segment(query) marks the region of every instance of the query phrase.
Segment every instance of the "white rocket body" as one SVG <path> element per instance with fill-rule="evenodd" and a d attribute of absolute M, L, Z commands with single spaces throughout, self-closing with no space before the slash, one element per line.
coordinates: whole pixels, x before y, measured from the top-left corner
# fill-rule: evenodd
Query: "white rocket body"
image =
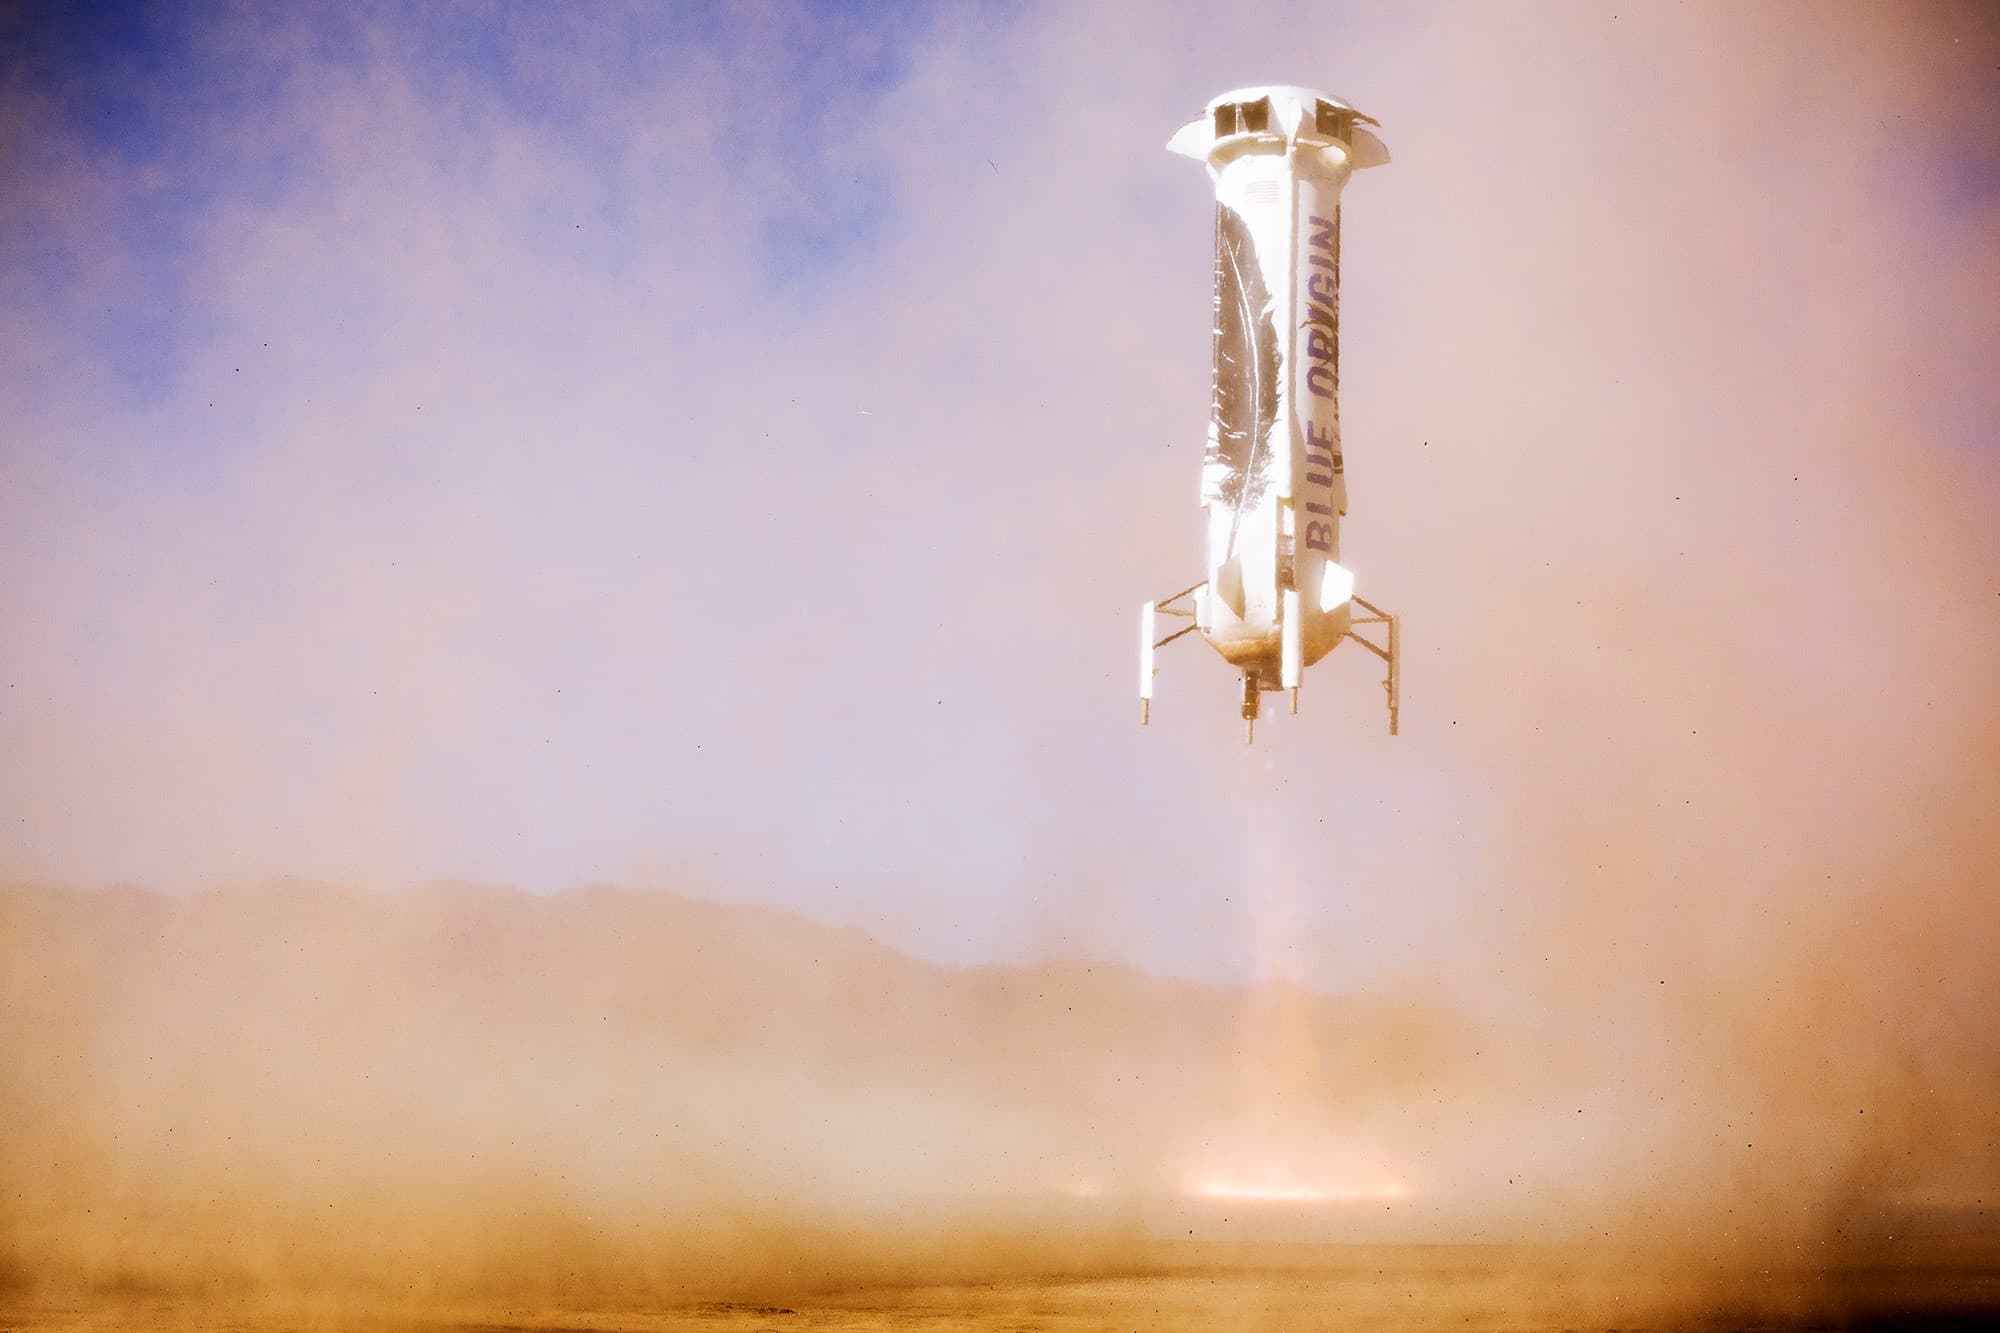
<path fill-rule="evenodd" d="M 1340 518 L 1348 509 L 1338 408 L 1339 354 L 1340 194 L 1352 170 L 1387 162 L 1387 151 L 1367 126 L 1374 123 L 1341 100 L 1304 88 L 1268 85 L 1225 93 L 1171 139 L 1169 149 L 1207 164 L 1216 197 L 1213 401 L 1199 498 L 1207 514 L 1206 583 L 1192 590 L 1195 627 L 1223 657 L 1244 671 L 1245 717 L 1254 720 L 1256 691 L 1298 688 L 1301 673 L 1350 634 L 1354 577 L 1340 565 Z M 1151 647 L 1142 648 L 1142 698 L 1150 699 Z M 1145 643 L 1152 646 L 1149 602 Z"/>

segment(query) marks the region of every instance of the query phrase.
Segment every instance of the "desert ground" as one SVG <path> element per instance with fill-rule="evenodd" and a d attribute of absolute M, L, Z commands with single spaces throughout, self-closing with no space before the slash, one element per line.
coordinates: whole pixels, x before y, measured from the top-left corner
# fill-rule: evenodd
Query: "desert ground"
<path fill-rule="evenodd" d="M 731 1298 L 620 1300 L 603 1292 L 586 1302 L 424 1302 L 218 1290 L 201 1293 L 98 1289 L 0 1298 L 0 1328 L 37 1333 L 135 1328 L 264 1330 L 337 1328 L 512 1333 L 529 1330 L 907 1330 L 1322 1329 L 1809 1330 L 1973 1329 L 2000 1319 L 2000 1236 L 1922 1236 L 1837 1247 L 1763 1273 L 1764 1282 L 1724 1295 L 1701 1292 L 1697 1266 L 1688 1268 L 1686 1286 L 1641 1276 L 1608 1251 L 1562 1246 L 1360 1245 L 1188 1242 L 1155 1244 L 1102 1271 L 914 1268 L 843 1282 L 838 1274 L 773 1273 L 763 1297 L 748 1283 Z"/>

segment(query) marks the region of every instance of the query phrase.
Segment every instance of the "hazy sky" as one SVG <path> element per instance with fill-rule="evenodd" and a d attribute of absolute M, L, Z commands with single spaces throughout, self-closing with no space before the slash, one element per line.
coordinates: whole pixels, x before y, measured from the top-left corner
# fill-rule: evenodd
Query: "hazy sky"
<path fill-rule="evenodd" d="M 1999 662 L 2000 30 L 1989 8 L 1589 5 L 1413 7 L 1021 5 L 258 7 L 65 18 L 31 4 L 0 13 L 0 620 L 0 879 L 181 888 L 285 876 L 390 888 L 453 877 L 547 889 L 610 881 L 790 907 L 945 962 L 1089 954 L 1210 978 L 1276 972 L 1339 988 L 1421 977 L 1444 989 L 1592 940 L 1584 974 L 1731 961 L 1824 920 L 1855 924 L 1892 892 L 1919 943 L 1991 931 Z M 1310 673 L 1300 718 L 1276 717 L 1244 748 L 1229 669 L 1192 641 L 1167 652 L 1150 730 L 1132 699 L 1135 606 L 1198 578 L 1197 478 L 1207 403 L 1210 199 L 1202 172 L 1161 146 L 1215 92 L 1273 80 L 1325 87 L 1378 118 L 1395 160 L 1346 194 L 1343 411 L 1353 510 L 1344 548 L 1365 595 L 1405 615 L 1404 735 L 1386 737 L 1374 660 L 1350 648 Z"/>

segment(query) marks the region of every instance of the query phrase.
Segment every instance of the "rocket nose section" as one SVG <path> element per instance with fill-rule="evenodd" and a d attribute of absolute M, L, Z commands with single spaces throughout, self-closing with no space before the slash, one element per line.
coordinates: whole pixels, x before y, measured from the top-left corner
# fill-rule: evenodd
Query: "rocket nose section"
<path fill-rule="evenodd" d="M 1209 117 L 1205 115 L 1191 121 L 1174 134 L 1166 144 L 1168 151 L 1199 161 L 1206 161 L 1212 140 L 1212 126 Z"/>

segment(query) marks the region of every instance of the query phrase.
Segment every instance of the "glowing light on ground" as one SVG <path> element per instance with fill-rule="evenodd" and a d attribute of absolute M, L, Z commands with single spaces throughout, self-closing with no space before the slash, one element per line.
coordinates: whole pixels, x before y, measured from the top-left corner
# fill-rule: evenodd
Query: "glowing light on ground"
<path fill-rule="evenodd" d="M 1185 1185 L 1185 1192 L 1197 1198 L 1258 1203 L 1313 1204 L 1348 1202 L 1391 1202 L 1409 1197 L 1410 1189 L 1400 1181 L 1380 1181 L 1368 1184 L 1338 1183 L 1311 1183 L 1281 1176 L 1244 1176 L 1210 1175 L 1192 1178 Z"/>

